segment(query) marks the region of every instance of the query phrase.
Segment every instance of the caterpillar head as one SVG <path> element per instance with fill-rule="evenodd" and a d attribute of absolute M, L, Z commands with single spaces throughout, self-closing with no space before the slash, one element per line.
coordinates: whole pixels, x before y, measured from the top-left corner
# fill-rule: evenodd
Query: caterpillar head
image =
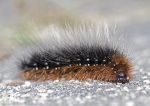
<path fill-rule="evenodd" d="M 123 84 L 129 82 L 129 77 L 127 75 L 127 69 L 125 65 L 121 65 L 117 66 L 116 79 L 116 81 Z"/>
<path fill-rule="evenodd" d="M 131 71 L 132 73 L 132 65 L 130 61 L 125 57 L 127 56 L 122 56 L 124 55 L 120 56 L 122 55 L 118 56 L 113 56 L 113 60 L 115 65 L 114 70 L 116 73 L 116 81 L 114 82 L 118 82 L 124 84 L 124 83 L 128 83 L 131 78 L 132 74 Z"/>

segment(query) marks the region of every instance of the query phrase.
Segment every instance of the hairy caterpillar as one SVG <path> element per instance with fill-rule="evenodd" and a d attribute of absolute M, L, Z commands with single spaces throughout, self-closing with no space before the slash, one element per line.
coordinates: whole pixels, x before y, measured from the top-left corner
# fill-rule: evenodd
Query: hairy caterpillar
<path fill-rule="evenodd" d="M 40 32 L 40 36 L 35 38 L 40 38 L 35 40 L 32 47 L 27 51 L 23 54 L 17 57 L 17 62 L 15 62 L 16 66 L 14 66 L 18 69 L 17 73 L 18 77 L 20 77 L 26 80 L 43 80 L 41 81 L 48 80 L 64 79 L 68 80 L 75 79 L 82 80 L 91 79 L 96 80 L 100 80 L 112 82 L 127 83 L 132 77 L 133 64 L 130 59 L 125 53 L 123 46 L 120 44 L 124 43 L 119 39 L 121 35 L 120 36 L 116 35 L 115 28 L 109 29 L 106 25 L 102 25 L 84 24 L 86 25 L 68 26 L 66 24 L 65 28 L 61 28 L 53 26 L 46 29 L 42 32 Z"/>

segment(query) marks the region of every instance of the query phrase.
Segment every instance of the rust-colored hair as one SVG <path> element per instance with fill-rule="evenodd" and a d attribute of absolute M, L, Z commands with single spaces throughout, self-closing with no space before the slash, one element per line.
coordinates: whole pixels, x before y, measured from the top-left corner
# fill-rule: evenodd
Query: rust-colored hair
<path fill-rule="evenodd" d="M 28 80 L 40 81 L 51 80 L 59 80 L 63 78 L 64 79 L 69 80 L 73 79 L 82 80 L 92 79 L 95 80 L 99 80 L 113 82 L 119 82 L 118 75 L 119 73 L 123 73 L 124 77 L 127 77 L 122 80 L 120 80 L 121 83 L 125 83 L 129 81 L 132 77 L 132 69 L 133 71 L 132 64 L 125 56 L 116 55 L 113 55 L 112 58 L 112 62 L 108 64 L 87 66 L 83 65 L 80 66 L 75 64 L 71 66 L 66 66 L 55 69 L 50 69 L 48 70 L 44 69 L 34 70 L 36 69 L 25 71 L 21 74 L 23 78 L 23 79 Z"/>

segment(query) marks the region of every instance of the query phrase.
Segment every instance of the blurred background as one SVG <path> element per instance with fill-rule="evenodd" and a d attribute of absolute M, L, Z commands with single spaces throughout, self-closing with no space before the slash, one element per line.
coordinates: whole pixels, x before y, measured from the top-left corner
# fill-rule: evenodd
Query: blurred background
<path fill-rule="evenodd" d="M 62 26 L 67 22 L 72 23 L 84 21 L 97 22 L 104 22 L 104 21 L 111 24 L 116 24 L 125 32 L 127 36 L 134 36 L 133 43 L 138 44 L 138 48 L 143 47 L 149 47 L 150 31 L 150 1 L 148 0 L 0 0 L 0 57 L 1 59 L 5 57 L 10 54 L 12 50 L 14 50 L 20 45 L 28 44 L 29 39 L 32 34 L 32 29 L 36 27 L 37 28 L 45 27 L 51 24 L 56 24 Z"/>

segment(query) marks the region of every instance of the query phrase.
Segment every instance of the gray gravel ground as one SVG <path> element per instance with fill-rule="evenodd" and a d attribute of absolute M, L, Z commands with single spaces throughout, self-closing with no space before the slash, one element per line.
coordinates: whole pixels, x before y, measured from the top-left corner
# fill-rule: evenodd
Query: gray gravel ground
<path fill-rule="evenodd" d="M 136 36 L 131 36 L 132 39 L 136 45 L 134 49 L 134 54 L 135 68 L 134 76 L 133 80 L 126 84 L 116 84 L 107 82 L 97 81 L 91 81 L 91 80 L 83 82 L 73 80 L 69 81 L 60 81 L 36 82 L 24 82 L 23 84 L 15 86 L 9 85 L 5 83 L 0 83 L 0 105 L 13 105 L 18 106 L 16 105 L 26 106 L 30 105 L 49 106 L 121 106 L 119 105 L 126 106 L 149 106 L 150 100 L 150 73 L 149 69 L 150 59 L 150 49 L 147 47 L 149 46 L 148 41 L 149 36 L 144 36 L 140 37 Z"/>

